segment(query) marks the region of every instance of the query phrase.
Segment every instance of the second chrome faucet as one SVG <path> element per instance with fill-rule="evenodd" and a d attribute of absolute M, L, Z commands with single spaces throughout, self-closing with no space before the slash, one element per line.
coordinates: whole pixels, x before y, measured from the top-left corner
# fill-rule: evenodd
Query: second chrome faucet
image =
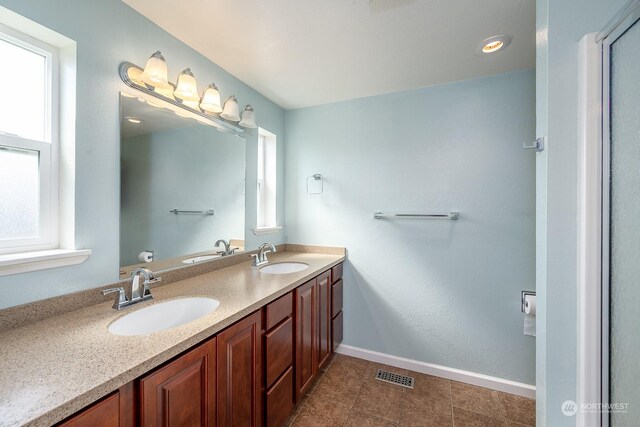
<path fill-rule="evenodd" d="M 275 252 L 277 251 L 274 245 L 270 243 L 263 243 L 259 248 L 257 254 L 253 254 L 250 256 L 254 257 L 253 266 L 260 266 L 268 263 L 267 253 L 271 252 Z"/>

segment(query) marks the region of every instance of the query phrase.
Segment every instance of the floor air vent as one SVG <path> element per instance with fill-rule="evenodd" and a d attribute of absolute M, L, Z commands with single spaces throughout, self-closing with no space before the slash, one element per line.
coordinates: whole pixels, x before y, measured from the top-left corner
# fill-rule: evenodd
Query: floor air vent
<path fill-rule="evenodd" d="M 414 387 L 414 378 L 408 376 L 395 374 L 381 369 L 379 369 L 376 374 L 375 379 L 389 383 L 413 389 Z"/>

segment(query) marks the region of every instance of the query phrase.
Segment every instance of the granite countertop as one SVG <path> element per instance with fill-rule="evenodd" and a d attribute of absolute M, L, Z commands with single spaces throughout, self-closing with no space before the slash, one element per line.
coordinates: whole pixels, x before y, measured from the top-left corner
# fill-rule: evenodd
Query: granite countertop
<path fill-rule="evenodd" d="M 119 311 L 113 310 L 111 302 L 86 307 L 7 331 L 0 334 L 0 426 L 44 426 L 56 423 L 218 332 L 345 259 L 344 255 L 290 252 L 269 254 L 270 262 L 297 261 L 309 264 L 309 268 L 301 272 L 281 275 L 266 275 L 246 262 L 153 289 L 154 300 Z M 212 313 L 191 323 L 145 336 L 131 337 L 111 335 L 107 330 L 108 325 L 115 320 L 137 309 L 170 299 L 186 296 L 205 296 L 220 300 L 220 306 Z"/>

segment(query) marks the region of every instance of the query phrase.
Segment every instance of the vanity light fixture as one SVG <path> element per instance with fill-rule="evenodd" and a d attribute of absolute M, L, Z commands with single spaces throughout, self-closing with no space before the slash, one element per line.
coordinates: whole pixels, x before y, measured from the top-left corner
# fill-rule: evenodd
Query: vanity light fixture
<path fill-rule="evenodd" d="M 480 54 L 485 54 L 494 53 L 506 49 L 510 44 L 512 40 L 512 37 L 508 35 L 497 35 L 488 38 L 482 41 L 479 45 L 476 51 Z"/>
<path fill-rule="evenodd" d="M 183 103 L 190 102 L 192 105 L 186 104 L 192 108 L 193 103 L 196 103 L 196 109 L 200 100 L 198 93 L 196 80 L 194 75 L 189 68 L 187 68 L 181 72 L 178 78 L 176 88 L 173 95 L 183 101 Z"/>
<path fill-rule="evenodd" d="M 212 83 L 204 89 L 201 100 L 198 92 L 196 80 L 192 72 L 187 67 L 179 76 L 176 84 L 166 81 L 167 65 L 159 50 L 149 58 L 144 69 L 130 62 L 120 63 L 119 74 L 123 82 L 128 86 L 147 95 L 145 98 L 133 94 L 125 95 L 138 98 L 141 102 L 145 102 L 159 108 L 166 108 L 173 111 L 178 115 L 195 119 L 224 131 L 239 135 L 243 133 L 244 129 L 231 121 L 236 122 L 240 121 L 239 105 L 234 95 L 226 99 L 224 108 L 220 108 L 220 93 L 216 85 Z M 242 125 L 250 125 L 255 122 L 255 117 L 252 121 L 249 113 Z M 217 113 L 222 113 L 219 117 Z"/>
<path fill-rule="evenodd" d="M 205 89 L 202 96 L 202 100 L 199 106 L 203 110 L 208 113 L 215 114 L 219 113 L 223 111 L 220 105 L 220 95 L 217 87 L 214 83 L 210 83 Z"/>
<path fill-rule="evenodd" d="M 140 76 L 140 80 L 144 83 L 155 88 L 162 90 L 170 90 L 172 86 L 168 83 L 167 74 L 167 65 L 165 60 L 160 51 L 156 51 L 147 61 L 144 70 Z"/>
<path fill-rule="evenodd" d="M 235 95 L 232 95 L 225 100 L 222 113 L 221 112 L 220 117 L 227 120 L 236 122 L 240 121 L 239 110 L 239 106 Z"/>
<path fill-rule="evenodd" d="M 246 105 L 242 113 L 242 119 L 239 123 L 239 125 L 248 128 L 258 128 L 255 119 L 255 111 L 251 105 Z"/>

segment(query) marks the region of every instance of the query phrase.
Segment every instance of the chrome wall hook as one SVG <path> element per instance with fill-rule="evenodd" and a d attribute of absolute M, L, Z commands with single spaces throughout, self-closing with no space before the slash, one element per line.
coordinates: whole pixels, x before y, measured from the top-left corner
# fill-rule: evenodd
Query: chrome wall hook
<path fill-rule="evenodd" d="M 538 152 L 542 151 L 544 150 L 545 142 L 545 138 L 543 137 L 539 137 L 541 138 L 537 138 L 533 143 L 526 144 L 528 143 L 523 143 L 522 148 L 525 149 L 534 149 Z"/>

